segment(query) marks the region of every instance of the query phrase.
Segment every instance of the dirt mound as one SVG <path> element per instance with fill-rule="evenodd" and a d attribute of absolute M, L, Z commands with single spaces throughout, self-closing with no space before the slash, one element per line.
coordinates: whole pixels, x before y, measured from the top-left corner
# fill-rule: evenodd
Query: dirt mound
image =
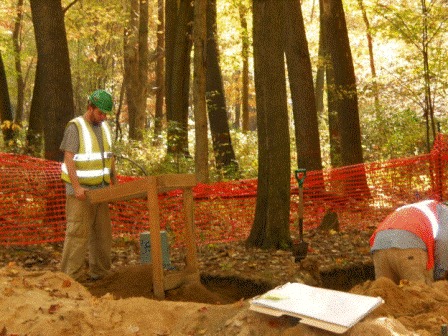
<path fill-rule="evenodd" d="M 197 298 L 214 303 L 161 301 L 149 299 L 151 286 L 138 286 L 144 282 L 150 284 L 150 268 L 144 265 L 122 268 L 107 278 L 90 286 L 89 290 L 62 273 L 49 271 L 43 272 L 28 271 L 13 265 L 0 268 L 0 335 L 11 335 L 28 336 L 47 335 L 50 329 L 54 335 L 153 335 L 279 335 L 332 336 L 332 333 L 300 324 L 298 319 L 285 316 L 275 317 L 254 312 L 249 309 L 249 300 L 243 300 L 229 304 L 214 304 L 224 299 L 201 284 L 192 284 L 178 288 L 173 297 Z M 348 331 L 344 336 L 356 336 L 393 335 L 416 336 L 440 335 L 440 326 L 448 322 L 448 281 L 439 281 L 431 287 L 407 282 L 397 285 L 384 278 L 373 281 L 368 281 L 353 288 L 351 292 L 357 294 L 383 297 L 385 303 Z M 103 285 L 103 293 L 110 289 L 119 289 L 113 295 L 109 292 L 99 297 L 94 296 L 88 291 L 95 287 L 98 294 Z M 147 291 L 138 297 L 126 297 L 133 293 L 139 293 L 143 287 Z M 118 293 L 122 293 L 122 298 L 116 299 Z"/>
<path fill-rule="evenodd" d="M 391 280 L 385 278 L 381 278 L 374 281 L 367 281 L 363 284 L 354 287 L 350 292 L 352 293 L 371 296 L 379 296 L 383 298 L 385 304 L 376 309 L 371 316 L 386 316 L 393 317 L 403 324 L 407 328 L 415 331 L 420 335 L 426 335 L 427 331 L 431 335 L 440 335 L 441 326 L 448 323 L 448 281 L 438 281 L 430 286 L 403 281 L 398 286 Z"/>
<path fill-rule="evenodd" d="M 276 318 L 254 313 L 248 310 L 248 301 L 225 305 L 215 305 L 191 302 L 158 301 L 140 297 L 121 299 L 114 299 L 110 293 L 98 298 L 94 296 L 83 286 L 61 272 L 32 272 L 12 265 L 0 269 L 0 334 L 7 336 L 13 335 L 22 336 L 48 335 L 48 329 L 54 335 L 66 336 L 71 335 L 155 335 L 241 335 L 241 330 L 247 330 L 248 334 L 267 335 L 276 335 L 297 323 L 283 318 Z M 179 291 L 188 296 L 213 294 L 208 292 L 199 284 L 182 287 Z M 136 279 L 142 279 L 147 269 L 136 267 L 127 273 L 126 280 L 132 274 L 136 275 Z M 118 273 L 107 279 L 111 285 L 114 279 L 118 280 L 122 276 Z M 143 269 L 143 274 L 137 273 Z"/>

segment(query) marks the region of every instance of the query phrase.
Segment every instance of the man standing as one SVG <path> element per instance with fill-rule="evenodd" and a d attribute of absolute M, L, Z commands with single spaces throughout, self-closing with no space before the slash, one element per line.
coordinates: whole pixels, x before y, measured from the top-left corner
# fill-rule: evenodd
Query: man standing
<path fill-rule="evenodd" d="M 379 226 L 370 239 L 376 278 L 383 276 L 389 278 L 398 284 L 402 279 L 429 284 L 435 280 L 439 280 L 445 277 L 448 270 L 448 206 L 440 202 L 432 200 L 424 201 L 400 207 L 388 216 Z"/>
<path fill-rule="evenodd" d="M 103 278 L 111 268 L 111 249 L 112 239 L 108 203 L 92 204 L 86 199 L 86 190 L 106 187 L 117 182 L 114 159 L 112 152 L 112 142 L 111 133 L 106 121 L 107 116 L 114 116 L 112 96 L 104 90 L 97 90 L 90 96 L 87 110 L 84 115 L 71 120 L 67 125 L 60 148 L 64 153 L 64 162 L 62 166 L 62 178 L 66 183 L 66 213 L 67 225 L 61 263 L 61 269 L 77 281 L 96 280 Z M 84 265 L 87 252 L 89 253 L 89 276 L 84 269 Z"/>

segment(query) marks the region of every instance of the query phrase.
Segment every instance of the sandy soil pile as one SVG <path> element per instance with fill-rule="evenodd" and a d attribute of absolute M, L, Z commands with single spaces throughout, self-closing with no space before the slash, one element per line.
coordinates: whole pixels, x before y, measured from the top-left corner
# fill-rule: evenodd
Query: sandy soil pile
<path fill-rule="evenodd" d="M 92 296 L 85 287 L 59 272 L 30 272 L 15 266 L 0 268 L 0 335 L 29 335 L 80 335 L 84 336 L 95 335 L 241 335 L 246 334 L 275 335 L 297 323 L 289 318 L 273 318 L 248 311 L 248 303 L 244 301 L 226 305 L 216 305 L 188 302 L 159 301 L 140 297 L 115 300 L 110 293 L 99 298 Z M 189 285 L 185 290 L 201 295 L 201 285 Z"/>
<path fill-rule="evenodd" d="M 141 280 L 149 279 L 146 267 L 135 267 L 125 272 L 117 272 L 103 282 L 103 288 L 110 289 L 114 286 L 125 288 L 132 297 L 116 299 L 110 292 L 98 297 L 92 295 L 87 288 L 71 279 L 63 273 L 47 271 L 42 272 L 28 271 L 12 264 L 0 269 L 0 335 L 5 336 L 18 335 L 23 336 L 48 335 L 234 335 L 329 336 L 335 334 L 299 324 L 297 319 L 284 316 L 279 318 L 253 312 L 249 310 L 249 300 L 244 300 L 227 304 L 215 304 L 219 300 L 225 300 L 199 284 L 191 284 L 177 290 L 173 297 L 180 298 L 182 295 L 201 298 L 208 303 L 173 301 L 160 301 L 145 297 L 143 290 L 150 292 L 147 285 L 143 285 Z M 385 300 L 385 304 L 378 308 L 363 321 L 348 331 L 344 336 L 431 335 L 440 335 L 440 326 L 448 322 L 448 281 L 436 282 L 433 287 L 404 283 L 399 286 L 384 278 L 374 281 L 368 281 L 353 288 L 352 293 L 374 296 L 380 296 Z"/>
<path fill-rule="evenodd" d="M 441 335 L 441 326 L 448 323 L 448 281 L 438 281 L 433 283 L 431 287 L 423 284 L 416 284 L 406 281 L 402 281 L 398 286 L 390 280 L 385 278 L 381 278 L 374 281 L 367 281 L 363 284 L 354 287 L 350 292 L 370 296 L 379 296 L 383 298 L 385 303 L 373 312 L 372 316 L 389 316 L 393 317 L 407 328 L 415 331 L 420 335 Z"/>

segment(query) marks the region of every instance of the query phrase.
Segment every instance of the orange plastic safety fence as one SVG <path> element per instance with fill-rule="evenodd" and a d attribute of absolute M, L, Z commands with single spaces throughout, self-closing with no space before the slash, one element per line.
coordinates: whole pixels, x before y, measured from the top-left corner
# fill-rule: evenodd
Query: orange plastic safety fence
<path fill-rule="evenodd" d="M 64 236 L 65 208 L 65 189 L 60 179 L 60 167 L 58 163 L 22 156 L 10 154 L 0 154 L 0 244 L 18 244 L 22 245 L 62 240 Z"/>
<path fill-rule="evenodd" d="M 337 213 L 341 229 L 361 229 L 377 225 L 392 211 L 399 206 L 425 199 L 445 200 L 447 195 L 448 136 L 439 135 L 431 154 L 381 162 L 349 166 L 335 169 L 307 172 L 303 186 L 304 230 L 319 226 L 326 214 Z M 60 177 L 60 163 L 12 154 L 0 154 L 0 245 L 21 245 L 60 241 L 64 240 L 65 224 L 65 189 Z M 208 184 L 198 184 L 194 189 L 194 215 L 198 244 L 247 239 L 254 219 L 257 189 L 256 179 Z M 111 216 L 114 235 L 138 236 L 142 232 L 149 230 L 149 219 L 146 201 L 141 199 L 111 203 Z M 183 202 L 181 190 L 159 194 L 159 203 L 161 227 L 168 232 L 172 244 L 182 244 L 184 223 Z M 293 236 L 297 236 L 298 211 L 300 200 L 297 179 L 291 176 L 291 206 L 290 225 Z M 120 183 L 135 179 L 131 177 L 119 176 Z"/>

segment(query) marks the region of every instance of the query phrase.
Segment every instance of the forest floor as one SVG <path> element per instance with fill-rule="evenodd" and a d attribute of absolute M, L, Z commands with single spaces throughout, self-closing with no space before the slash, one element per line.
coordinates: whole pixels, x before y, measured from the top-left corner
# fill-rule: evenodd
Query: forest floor
<path fill-rule="evenodd" d="M 79 284 L 58 270 L 62 245 L 59 243 L 25 247 L 0 247 L 0 336 L 49 335 L 48 330 L 52 330 L 52 335 L 277 335 L 305 335 L 328 336 L 337 334 L 300 324 L 299 319 L 286 316 L 276 317 L 255 312 L 249 309 L 250 299 L 288 282 L 295 282 L 370 296 L 381 296 L 386 302 L 344 334 L 348 336 L 385 335 L 440 335 L 441 326 L 448 323 L 448 281 L 438 281 L 431 287 L 409 283 L 394 284 L 386 279 L 373 280 L 374 276 L 368 241 L 373 231 L 320 231 L 316 229 L 305 233 L 304 240 L 310 243 L 306 258 L 296 263 L 291 251 L 265 251 L 257 249 L 246 249 L 242 241 L 198 246 L 198 260 L 202 283 L 190 283 L 166 292 L 165 300 L 156 300 L 152 294 L 151 266 L 140 262 L 139 242 L 131 239 L 115 238 L 113 250 L 113 272 L 103 280 Z M 182 270 L 186 253 L 183 248 L 170 248 L 171 269 L 166 271 Z"/>

